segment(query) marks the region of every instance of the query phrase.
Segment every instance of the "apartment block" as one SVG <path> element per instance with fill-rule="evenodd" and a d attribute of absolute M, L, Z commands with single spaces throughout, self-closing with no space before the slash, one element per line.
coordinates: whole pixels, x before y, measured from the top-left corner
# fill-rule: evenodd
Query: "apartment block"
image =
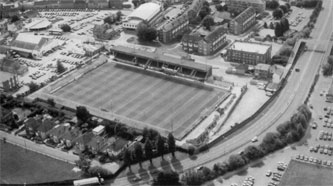
<path fill-rule="evenodd" d="M 251 7 L 249 7 L 236 17 L 230 21 L 229 26 L 230 32 L 233 34 L 238 35 L 243 33 L 244 32 L 253 25 L 255 24 L 255 18 L 256 14 L 254 9 Z"/>

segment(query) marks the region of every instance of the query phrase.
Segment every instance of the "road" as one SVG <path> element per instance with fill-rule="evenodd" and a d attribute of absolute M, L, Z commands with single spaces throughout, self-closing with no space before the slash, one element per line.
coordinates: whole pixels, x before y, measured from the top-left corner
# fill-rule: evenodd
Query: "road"
<path fill-rule="evenodd" d="M 281 92 L 278 98 L 266 113 L 258 116 L 253 123 L 249 123 L 246 127 L 233 136 L 226 139 L 221 143 L 213 147 L 208 151 L 198 155 L 197 159 L 193 160 L 189 159 L 185 159 L 180 162 L 184 170 L 196 167 L 200 165 L 204 165 L 210 167 L 216 162 L 220 162 L 227 159 L 229 154 L 236 153 L 242 150 L 244 146 L 248 145 L 253 137 L 257 134 L 261 139 L 267 130 L 275 130 L 276 126 L 282 122 L 290 118 L 291 116 L 304 101 L 308 93 L 315 76 L 320 66 L 321 60 L 324 56 L 324 53 L 310 52 L 305 52 L 297 62 L 296 67 L 300 69 L 300 72 L 293 71 L 290 76 L 287 84 Z M 322 44 L 326 44 L 330 37 L 332 29 L 332 24 L 328 21 L 332 20 L 328 17 L 332 17 L 332 12 L 333 2 L 329 0 L 324 0 L 323 5 L 324 9 L 320 14 L 317 20 L 316 26 L 312 32 L 312 41 L 309 43 L 314 44 L 313 49 Z M 119 185 L 130 185 L 126 176 L 115 180 L 112 184 Z"/>

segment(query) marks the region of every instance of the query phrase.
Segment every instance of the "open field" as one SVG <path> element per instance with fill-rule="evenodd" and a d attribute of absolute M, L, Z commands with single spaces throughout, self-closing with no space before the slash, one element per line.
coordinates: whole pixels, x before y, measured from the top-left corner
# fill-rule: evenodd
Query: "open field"
<path fill-rule="evenodd" d="M 308 185 L 314 186 L 312 185 L 320 186 L 324 186 L 333 185 L 332 173 L 333 169 L 328 167 L 324 167 L 314 164 L 310 163 L 306 163 L 294 160 L 292 160 L 289 164 L 289 165 L 281 180 L 280 185 L 286 186 L 289 185 L 300 185 L 304 186 Z"/>
<path fill-rule="evenodd" d="M 107 63 L 86 74 L 79 79 L 52 93 L 58 97 L 86 105 L 95 108 L 112 112 L 125 117 L 167 130 L 174 130 L 174 135 L 178 138 L 183 136 L 185 130 L 193 126 L 200 117 L 209 113 L 205 113 L 213 107 L 229 93 L 221 89 L 209 87 L 197 82 L 193 83 L 185 80 L 177 79 L 153 72 L 113 63 Z"/>
<path fill-rule="evenodd" d="M 76 173 L 72 171 L 74 166 L 58 160 L 24 149 L 2 141 L 0 141 L 0 180 L 0 184 L 13 184 L 34 183 L 38 183 L 58 181 L 71 179 L 80 178 L 80 173 Z"/>

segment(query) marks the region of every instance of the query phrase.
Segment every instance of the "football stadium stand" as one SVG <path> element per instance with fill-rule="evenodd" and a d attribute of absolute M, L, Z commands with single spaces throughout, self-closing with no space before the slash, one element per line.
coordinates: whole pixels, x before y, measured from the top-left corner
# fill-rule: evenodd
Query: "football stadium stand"
<path fill-rule="evenodd" d="M 115 56 L 114 60 L 116 61 L 125 63 L 142 67 L 145 69 L 149 69 L 163 72 L 169 75 L 175 75 L 195 80 L 204 81 L 212 75 L 212 66 L 198 63 L 185 59 L 181 59 L 152 52 L 147 52 L 149 51 L 143 50 L 135 49 L 123 46 L 114 46 L 109 49 Z"/>

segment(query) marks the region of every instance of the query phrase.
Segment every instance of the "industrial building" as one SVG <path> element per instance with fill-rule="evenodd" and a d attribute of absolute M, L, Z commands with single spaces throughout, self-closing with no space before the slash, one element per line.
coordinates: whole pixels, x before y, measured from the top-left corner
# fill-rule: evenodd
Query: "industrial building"
<path fill-rule="evenodd" d="M 239 41 L 235 41 L 227 50 L 227 60 L 233 62 L 251 65 L 256 65 L 260 63 L 270 63 L 271 61 L 271 55 L 272 47 L 271 45 L 258 43 Z"/>

